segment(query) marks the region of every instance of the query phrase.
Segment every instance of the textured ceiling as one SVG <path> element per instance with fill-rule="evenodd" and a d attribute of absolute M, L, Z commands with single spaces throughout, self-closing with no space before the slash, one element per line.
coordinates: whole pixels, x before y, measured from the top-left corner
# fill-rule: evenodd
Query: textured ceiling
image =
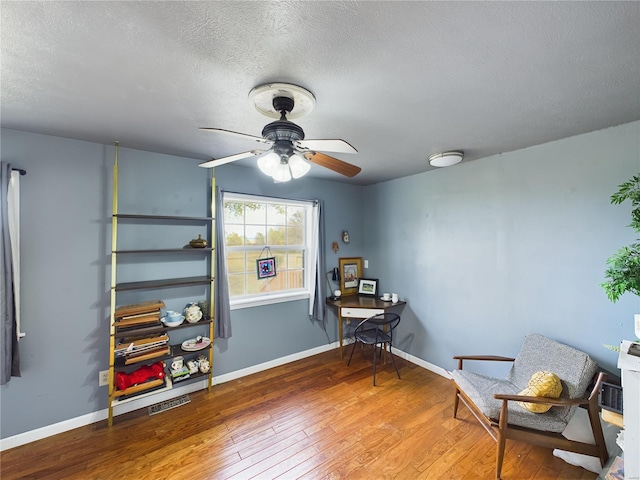
<path fill-rule="evenodd" d="M 197 130 L 201 126 L 222 128 L 258 136 L 269 119 L 255 111 L 248 101 L 249 90 L 263 83 L 290 82 L 312 90 L 318 102 L 311 114 L 296 120 L 309 138 L 342 138 L 360 150 L 358 155 L 336 154 L 338 158 L 362 167 L 362 172 L 352 180 L 314 165 L 309 175 L 360 184 L 369 184 L 429 170 L 426 158 L 433 153 L 454 149 L 464 150 L 467 161 L 640 119 L 640 2 L 249 2 L 231 1 L 205 2 L 14 2 L 3 0 L 0 4 L 1 26 L 1 126 L 109 144 L 119 140 L 122 146 L 185 156 L 197 162 L 255 148 L 252 142 Z M 255 166 L 255 158 L 237 162 L 242 165 Z"/>

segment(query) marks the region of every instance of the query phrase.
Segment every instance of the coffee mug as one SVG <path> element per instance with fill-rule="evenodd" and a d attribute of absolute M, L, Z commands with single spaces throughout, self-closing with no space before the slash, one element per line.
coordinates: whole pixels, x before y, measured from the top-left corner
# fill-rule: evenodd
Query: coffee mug
<path fill-rule="evenodd" d="M 184 364 L 184 359 L 181 355 L 176 357 L 175 356 L 171 364 L 171 369 L 174 370 L 179 370 L 183 368 Z"/>
<path fill-rule="evenodd" d="M 391 298 L 391 294 L 389 293 L 384 293 L 382 298 L 384 299 L 382 300 L 390 300 Z"/>
<path fill-rule="evenodd" d="M 391 297 L 391 299 L 393 303 L 397 303 L 399 300 L 398 294 L 397 293 L 393 293 Z"/>

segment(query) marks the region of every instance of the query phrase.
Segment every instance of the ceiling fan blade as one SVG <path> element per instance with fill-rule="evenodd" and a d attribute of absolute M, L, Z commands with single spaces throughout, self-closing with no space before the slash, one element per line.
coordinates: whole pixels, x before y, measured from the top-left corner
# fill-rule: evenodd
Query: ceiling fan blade
<path fill-rule="evenodd" d="M 353 177 L 361 171 L 360 167 L 356 166 L 319 152 L 306 152 L 304 155 L 306 159 L 315 164 L 331 170 L 335 172 L 349 177 Z"/>
<path fill-rule="evenodd" d="M 209 161 L 199 164 L 200 167 L 209 168 L 217 167 L 234 161 L 253 156 L 262 154 L 267 151 L 255 150 L 244 152 L 237 154 L 233 155 L 224 157 L 217 159 L 213 159 Z"/>
<path fill-rule="evenodd" d="M 354 147 L 344 140 L 338 139 L 307 139 L 294 142 L 296 146 L 302 149 L 316 151 L 325 151 L 339 153 L 347 153 L 354 154 L 359 152 Z"/>
<path fill-rule="evenodd" d="M 260 143 L 267 144 L 271 145 L 273 142 L 264 138 L 250 135 L 232 131 L 222 129 L 214 128 L 209 128 L 201 127 L 200 130 L 225 134 L 241 137 L 248 140 L 252 140 L 256 141 Z"/>

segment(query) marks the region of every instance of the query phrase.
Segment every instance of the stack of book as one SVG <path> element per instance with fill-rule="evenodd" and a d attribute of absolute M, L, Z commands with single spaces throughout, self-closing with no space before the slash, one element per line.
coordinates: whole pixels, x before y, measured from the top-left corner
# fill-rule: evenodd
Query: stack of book
<path fill-rule="evenodd" d="M 115 346 L 115 357 L 123 357 L 125 365 L 145 361 L 170 354 L 171 350 L 168 344 L 169 336 L 164 332 L 160 317 L 160 309 L 166 305 L 160 299 L 118 307 L 115 311 L 115 324 L 117 334 L 126 334 L 120 338 Z"/>
<path fill-rule="evenodd" d="M 168 344 L 169 336 L 165 333 L 141 337 L 127 337 L 120 339 L 115 347 L 115 353 L 116 357 L 124 357 L 126 365 L 148 360 L 161 356 L 170 354 L 170 348 Z"/>
<path fill-rule="evenodd" d="M 162 326 L 160 319 L 161 309 L 166 305 L 160 300 L 154 300 L 135 304 L 121 306 L 115 309 L 115 325 L 118 332 L 132 330 L 144 327 Z"/>

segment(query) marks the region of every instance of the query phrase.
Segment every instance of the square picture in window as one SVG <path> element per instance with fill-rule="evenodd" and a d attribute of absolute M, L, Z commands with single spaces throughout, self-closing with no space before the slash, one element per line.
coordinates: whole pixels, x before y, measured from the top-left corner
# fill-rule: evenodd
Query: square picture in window
<path fill-rule="evenodd" d="M 258 279 L 270 278 L 276 276 L 276 266 L 275 257 L 266 257 L 268 258 L 256 259 L 257 267 L 257 275 Z"/>

